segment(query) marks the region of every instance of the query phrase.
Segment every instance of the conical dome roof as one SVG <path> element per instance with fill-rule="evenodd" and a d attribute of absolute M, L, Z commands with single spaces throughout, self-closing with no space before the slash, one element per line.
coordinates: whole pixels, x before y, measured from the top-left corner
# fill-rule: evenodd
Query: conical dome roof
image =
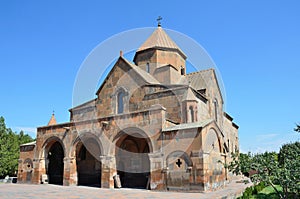
<path fill-rule="evenodd" d="M 148 49 L 153 48 L 160 48 L 173 49 L 178 50 L 185 58 L 186 56 L 183 52 L 178 46 L 168 35 L 161 27 L 162 26 L 158 26 L 157 28 L 143 44 L 141 45 L 137 51 L 138 52 Z"/>
<path fill-rule="evenodd" d="M 49 126 L 57 124 L 54 114 L 55 113 L 53 113 L 48 123 L 48 127 Z"/>

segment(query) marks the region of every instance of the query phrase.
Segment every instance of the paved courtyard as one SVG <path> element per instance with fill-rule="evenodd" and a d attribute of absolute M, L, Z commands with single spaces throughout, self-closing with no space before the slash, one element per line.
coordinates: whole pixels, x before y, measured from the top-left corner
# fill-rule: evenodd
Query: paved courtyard
<path fill-rule="evenodd" d="M 187 199 L 192 198 L 215 199 L 235 198 L 237 194 L 242 192 L 249 184 L 245 185 L 244 183 L 236 183 L 236 181 L 233 181 L 224 188 L 213 192 L 197 193 L 170 192 L 161 192 L 145 190 L 133 189 L 106 189 L 89 187 L 79 186 L 67 186 L 45 185 L 16 184 L 0 184 L 0 198 L 63 198 L 117 198 L 119 199 L 126 198 L 182 198 Z"/>

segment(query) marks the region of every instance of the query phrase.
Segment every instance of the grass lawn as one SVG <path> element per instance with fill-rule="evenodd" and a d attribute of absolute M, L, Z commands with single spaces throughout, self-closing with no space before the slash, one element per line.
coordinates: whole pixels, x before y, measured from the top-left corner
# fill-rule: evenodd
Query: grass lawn
<path fill-rule="evenodd" d="M 279 198 L 276 192 L 273 188 L 274 187 L 268 186 L 266 187 L 256 195 L 254 195 L 250 198 L 253 199 L 279 199 Z M 276 185 L 276 188 L 280 191 L 282 191 L 282 188 L 278 185 Z"/>

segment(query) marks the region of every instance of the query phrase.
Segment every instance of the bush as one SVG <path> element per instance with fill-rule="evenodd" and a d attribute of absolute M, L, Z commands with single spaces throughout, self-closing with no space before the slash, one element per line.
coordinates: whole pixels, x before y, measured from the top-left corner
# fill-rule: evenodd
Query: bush
<path fill-rule="evenodd" d="M 252 196 L 254 188 L 253 190 L 253 187 L 247 187 L 244 192 L 243 195 L 239 198 L 242 199 L 247 199 L 251 197 L 249 196 Z"/>
<path fill-rule="evenodd" d="M 254 186 L 249 187 L 248 186 L 245 190 L 242 196 L 238 198 L 243 199 L 247 199 L 254 195 L 256 195 L 263 190 L 266 186 L 264 182 L 260 182 L 260 183 Z"/>
<path fill-rule="evenodd" d="M 261 182 L 255 186 L 254 185 L 254 189 L 253 194 L 257 194 L 265 188 L 266 186 L 264 182 Z"/>

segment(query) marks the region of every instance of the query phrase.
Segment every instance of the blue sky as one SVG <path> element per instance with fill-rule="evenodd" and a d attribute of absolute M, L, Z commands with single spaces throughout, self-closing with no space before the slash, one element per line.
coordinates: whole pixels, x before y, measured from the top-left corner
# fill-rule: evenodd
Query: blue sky
<path fill-rule="evenodd" d="M 178 31 L 191 37 L 204 47 L 216 64 L 222 76 L 226 91 L 226 110 L 234 119 L 239 126 L 240 148 L 244 151 L 261 152 L 265 150 L 278 150 L 281 144 L 291 141 L 299 140 L 299 136 L 293 130 L 296 122 L 300 122 L 299 88 L 300 84 L 300 1 L 229 1 L 223 2 L 217 1 L 94 1 L 0 1 L 0 85 L 0 115 L 5 117 L 7 126 L 16 131 L 22 129 L 34 136 L 35 127 L 46 125 L 54 109 L 57 122 L 66 122 L 69 118 L 68 109 L 72 107 L 72 91 L 77 72 L 85 58 L 100 43 L 111 36 L 130 29 L 156 26 L 156 19 L 160 14 L 163 18 L 162 23 L 163 27 Z M 116 49 L 117 57 L 120 49 Z"/>

